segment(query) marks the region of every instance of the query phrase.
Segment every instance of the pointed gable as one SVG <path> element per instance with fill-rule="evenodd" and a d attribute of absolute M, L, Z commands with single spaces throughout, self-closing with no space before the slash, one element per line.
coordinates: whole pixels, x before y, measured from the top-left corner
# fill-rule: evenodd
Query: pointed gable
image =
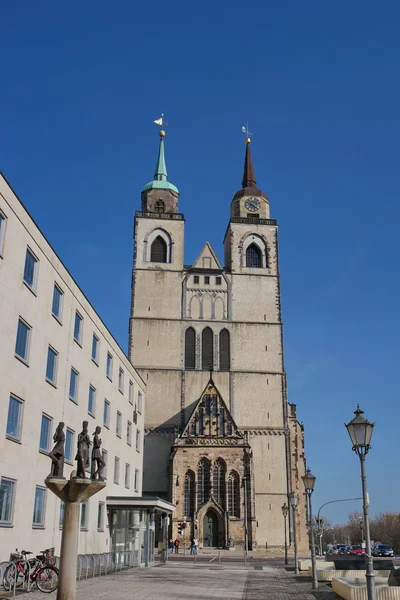
<path fill-rule="evenodd" d="M 209 382 L 204 390 L 193 411 L 180 438 L 193 438 L 197 437 L 206 438 L 238 438 L 243 439 L 243 435 L 239 431 L 235 422 L 222 397 L 211 378 Z"/>
<path fill-rule="evenodd" d="M 214 250 L 208 240 L 204 245 L 194 264 L 192 265 L 192 269 L 217 269 L 221 271 L 222 267 L 220 263 Z"/>

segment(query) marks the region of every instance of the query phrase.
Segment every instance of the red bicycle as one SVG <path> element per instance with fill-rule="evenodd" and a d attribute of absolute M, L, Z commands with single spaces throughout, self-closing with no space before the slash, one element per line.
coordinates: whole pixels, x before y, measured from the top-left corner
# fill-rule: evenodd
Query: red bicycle
<path fill-rule="evenodd" d="M 58 585 L 58 569 L 55 564 L 51 555 L 51 549 L 46 549 L 32 559 L 27 559 L 27 556 L 33 553 L 29 551 L 22 551 L 13 556 L 12 562 L 7 568 L 4 573 L 3 580 L 3 588 L 10 592 L 14 586 L 19 587 L 25 582 L 35 583 L 39 590 L 45 593 L 50 593 L 57 589 Z"/>

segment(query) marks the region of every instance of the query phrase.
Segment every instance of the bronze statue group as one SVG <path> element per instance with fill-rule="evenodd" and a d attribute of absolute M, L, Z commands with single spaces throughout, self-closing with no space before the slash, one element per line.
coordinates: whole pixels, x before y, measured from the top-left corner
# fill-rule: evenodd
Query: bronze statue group
<path fill-rule="evenodd" d="M 91 454 L 91 465 L 90 462 L 90 445 L 92 445 L 88 432 L 88 421 L 83 421 L 81 434 L 80 432 L 78 436 L 76 460 L 77 464 L 76 478 L 82 479 L 86 478 L 86 470 L 91 466 L 91 479 L 96 480 L 103 481 L 102 472 L 105 466 L 101 449 L 102 440 L 99 436 L 101 432 L 101 427 L 97 426 L 93 434 L 93 446 Z M 51 473 L 48 478 L 63 478 L 64 460 L 64 447 L 65 443 L 64 422 L 60 422 L 57 427 L 53 439 L 55 444 L 49 455 L 52 461 Z"/>

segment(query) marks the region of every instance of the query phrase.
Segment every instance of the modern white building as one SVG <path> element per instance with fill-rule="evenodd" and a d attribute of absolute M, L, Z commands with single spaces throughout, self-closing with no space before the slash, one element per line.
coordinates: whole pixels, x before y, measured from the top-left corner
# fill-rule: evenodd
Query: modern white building
<path fill-rule="evenodd" d="M 112 532 L 112 513 L 124 504 L 124 510 L 131 508 L 130 524 L 139 530 L 143 513 L 132 508 L 142 491 L 143 440 L 145 384 L 88 300 L 45 238 L 4 177 L 0 175 L 0 412 L 0 560 L 4 560 L 16 548 L 37 551 L 54 546 L 59 553 L 63 512 L 60 501 L 44 485 L 45 478 L 50 473 L 51 463 L 48 453 L 53 443 L 53 435 L 59 422 L 64 422 L 66 435 L 64 476 L 68 478 L 76 466 L 75 460 L 77 440 L 83 421 L 89 421 L 89 435 L 100 425 L 107 486 L 82 506 L 79 553 L 107 552 L 113 545 L 126 543 L 113 540 L 113 535 L 121 536 L 121 531 Z M 131 549 L 136 536 L 132 533 L 128 544 L 120 549 Z M 107 498 L 112 498 L 112 508 L 107 508 Z M 135 547 L 141 546 L 138 532 Z"/>

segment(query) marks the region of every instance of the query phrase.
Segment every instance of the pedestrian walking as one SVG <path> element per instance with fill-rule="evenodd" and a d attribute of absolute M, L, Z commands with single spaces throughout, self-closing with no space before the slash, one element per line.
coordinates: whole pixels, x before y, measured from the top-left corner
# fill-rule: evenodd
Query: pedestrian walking
<path fill-rule="evenodd" d="M 172 538 L 170 538 L 168 542 L 168 553 L 171 554 L 173 553 L 174 543 Z"/>
<path fill-rule="evenodd" d="M 177 554 L 179 553 L 179 540 L 177 537 L 174 543 L 175 551 L 176 555 Z"/>
<path fill-rule="evenodd" d="M 198 547 L 199 543 L 198 544 L 198 539 L 195 537 L 193 540 L 193 554 L 196 555 L 197 555 L 198 551 Z"/>

